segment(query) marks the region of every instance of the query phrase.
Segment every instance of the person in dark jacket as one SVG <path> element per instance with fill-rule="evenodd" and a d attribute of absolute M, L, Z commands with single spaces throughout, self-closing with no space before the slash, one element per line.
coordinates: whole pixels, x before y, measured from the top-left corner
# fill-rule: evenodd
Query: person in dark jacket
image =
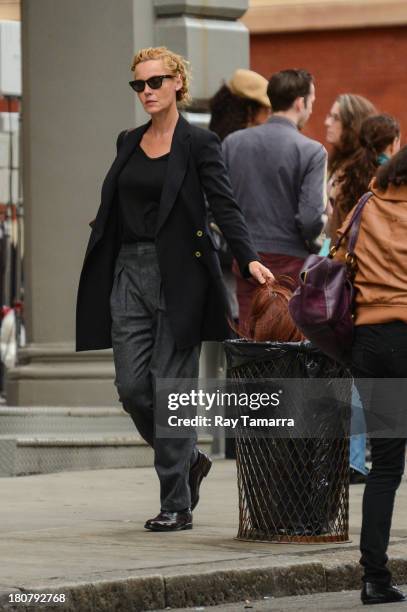
<path fill-rule="evenodd" d="M 190 125 L 178 112 L 177 104 L 189 101 L 187 64 L 183 58 L 163 47 L 142 49 L 133 58 L 134 81 L 129 82 L 151 119 L 144 125 L 119 135 L 117 142 L 117 155 L 103 183 L 101 204 L 92 229 L 79 284 L 77 304 L 77 350 L 105 349 L 113 346 L 118 394 L 124 408 L 131 416 L 141 436 L 154 448 L 156 469 L 160 482 L 161 512 L 154 518 L 147 520 L 145 528 L 155 531 L 175 531 L 192 528 L 192 509 L 198 504 L 200 483 L 211 467 L 210 458 L 196 448 L 196 438 L 164 438 L 156 435 L 156 398 L 154 389 L 159 379 L 197 379 L 201 340 L 222 340 L 230 335 L 225 294 L 218 257 L 208 227 L 205 197 L 245 276 L 253 276 L 260 284 L 274 276 L 259 261 L 250 239 L 244 218 L 234 199 L 223 161 L 218 137 L 209 131 Z"/>

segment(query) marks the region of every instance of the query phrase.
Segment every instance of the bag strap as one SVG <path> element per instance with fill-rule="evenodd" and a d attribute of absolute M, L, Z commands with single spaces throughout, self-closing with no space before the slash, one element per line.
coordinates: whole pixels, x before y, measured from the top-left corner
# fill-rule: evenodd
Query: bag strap
<path fill-rule="evenodd" d="M 355 207 L 353 214 L 345 230 L 342 235 L 338 239 L 334 246 L 331 250 L 331 257 L 336 253 L 345 237 L 346 237 L 350 231 L 350 234 L 348 245 L 348 251 L 347 255 L 353 257 L 354 253 L 354 250 L 359 231 L 361 219 L 361 214 L 364 207 L 367 202 L 373 194 L 370 190 L 360 198 L 358 203 Z"/>
<path fill-rule="evenodd" d="M 348 253 L 353 256 L 355 247 L 359 232 L 362 214 L 362 211 L 365 205 L 372 195 L 372 192 L 367 192 L 363 197 L 364 199 L 359 210 L 358 210 L 351 228 L 349 236 L 348 245 Z"/>

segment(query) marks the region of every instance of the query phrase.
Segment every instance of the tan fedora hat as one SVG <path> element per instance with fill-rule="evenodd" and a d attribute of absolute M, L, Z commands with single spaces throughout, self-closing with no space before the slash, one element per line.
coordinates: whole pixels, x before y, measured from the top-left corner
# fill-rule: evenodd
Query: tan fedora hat
<path fill-rule="evenodd" d="M 237 69 L 230 80 L 227 85 L 231 92 L 236 95 L 244 98 L 248 98 L 256 101 L 262 105 L 269 108 L 271 107 L 267 92 L 268 81 L 261 75 L 253 71 L 245 69 Z"/>

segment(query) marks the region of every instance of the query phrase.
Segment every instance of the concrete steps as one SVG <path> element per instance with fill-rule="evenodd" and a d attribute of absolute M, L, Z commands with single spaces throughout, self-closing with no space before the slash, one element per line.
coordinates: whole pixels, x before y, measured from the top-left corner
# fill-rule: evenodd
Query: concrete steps
<path fill-rule="evenodd" d="M 0 476 L 11 476 L 94 469 L 147 467 L 153 465 L 153 451 L 144 441 L 137 437 L 89 436 L 78 434 L 70 438 L 61 436 L 50 437 L 46 436 L 21 436 L 11 439 L 0 438 Z"/>
<path fill-rule="evenodd" d="M 94 469 L 149 467 L 153 465 L 153 451 L 137 434 L 131 419 L 121 408 L 40 407 L 0 407 L 0 476 L 10 476 Z M 202 448 L 210 452 L 211 438 L 204 437 L 199 440 Z"/>
<path fill-rule="evenodd" d="M 7 370 L 6 377 L 6 396 L 9 404 L 16 406 L 77 406 L 108 407 L 118 405 L 118 398 L 114 383 L 115 376 L 112 350 L 96 351 L 88 351 L 76 353 L 72 344 L 66 343 L 60 344 L 43 344 L 39 345 L 31 344 L 19 350 L 18 357 L 18 365 Z"/>
<path fill-rule="evenodd" d="M 2 406 L 0 410 L 0 438 L 6 436 L 17 434 L 42 434 L 47 433 L 51 434 L 90 433 L 117 433 L 133 435 L 135 430 L 131 418 L 119 407 L 50 407 L 46 406 L 32 407 L 10 407 Z"/>

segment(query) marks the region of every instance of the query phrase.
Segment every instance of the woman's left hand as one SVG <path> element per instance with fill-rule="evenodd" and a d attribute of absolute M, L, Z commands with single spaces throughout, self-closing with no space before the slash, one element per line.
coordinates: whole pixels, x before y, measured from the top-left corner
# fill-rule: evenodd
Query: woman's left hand
<path fill-rule="evenodd" d="M 276 281 L 274 276 L 269 269 L 262 264 L 258 261 L 253 261 L 249 263 L 248 268 L 251 275 L 258 283 L 263 284 L 269 281 Z"/>

